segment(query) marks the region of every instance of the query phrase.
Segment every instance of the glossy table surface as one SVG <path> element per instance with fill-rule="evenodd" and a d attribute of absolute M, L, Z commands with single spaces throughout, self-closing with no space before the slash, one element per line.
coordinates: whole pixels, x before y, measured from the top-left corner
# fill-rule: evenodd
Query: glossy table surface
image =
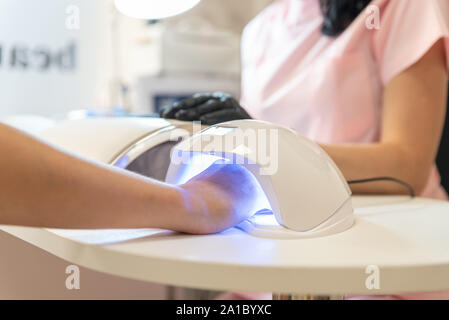
<path fill-rule="evenodd" d="M 314 239 L 282 240 L 255 238 L 236 228 L 215 235 L 201 236 L 184 235 L 162 230 L 61 230 L 0 226 L 2 230 L 72 263 L 106 273 L 129 278 L 172 285 L 213 290 L 237 290 L 319 294 L 360 293 L 375 294 L 440 290 L 449 289 L 449 202 L 435 201 L 426 199 L 402 197 L 353 197 L 353 203 L 355 208 L 356 222 L 352 228 L 340 234 Z M 378 287 L 367 286 L 367 279 L 375 273 L 379 280 Z"/>

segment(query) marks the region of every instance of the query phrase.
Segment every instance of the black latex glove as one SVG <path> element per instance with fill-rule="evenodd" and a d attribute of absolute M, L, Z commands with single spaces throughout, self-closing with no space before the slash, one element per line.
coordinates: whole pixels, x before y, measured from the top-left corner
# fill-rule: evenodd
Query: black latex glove
<path fill-rule="evenodd" d="M 164 107 L 160 113 L 160 117 L 167 119 L 174 119 L 184 121 L 201 121 L 202 124 L 211 125 L 234 120 L 251 119 L 250 115 L 246 112 L 232 96 L 228 94 L 220 92 L 218 92 L 211 94 L 196 94 L 191 97 L 180 102 L 174 103 L 173 105 Z"/>

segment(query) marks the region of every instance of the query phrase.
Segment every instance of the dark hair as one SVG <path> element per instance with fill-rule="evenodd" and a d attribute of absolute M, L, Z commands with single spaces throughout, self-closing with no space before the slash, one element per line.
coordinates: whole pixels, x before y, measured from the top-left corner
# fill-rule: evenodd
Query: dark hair
<path fill-rule="evenodd" d="M 336 36 L 342 33 L 357 17 L 368 5 L 372 0 L 318 0 L 324 17 L 324 23 L 322 29 L 323 34 L 330 36 Z"/>

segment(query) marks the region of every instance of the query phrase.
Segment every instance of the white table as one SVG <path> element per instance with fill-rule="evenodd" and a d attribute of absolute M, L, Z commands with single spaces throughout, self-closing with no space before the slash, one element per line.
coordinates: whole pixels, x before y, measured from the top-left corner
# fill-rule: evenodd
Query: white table
<path fill-rule="evenodd" d="M 322 294 L 330 295 L 343 293 L 364 294 L 386 294 L 449 289 L 449 202 L 401 197 L 354 197 L 353 201 L 356 208 L 356 224 L 349 230 L 337 235 L 321 238 L 297 240 L 278 240 L 254 238 L 235 228 L 211 236 L 192 236 L 157 230 L 101 230 L 95 231 L 71 230 L 57 230 L 4 226 L 0 229 L 72 263 L 106 273 L 134 279 L 185 287 L 218 290 L 237 290 L 241 291 Z M 365 283 L 368 276 L 365 269 L 372 264 L 380 269 L 380 289 L 369 290 Z"/>

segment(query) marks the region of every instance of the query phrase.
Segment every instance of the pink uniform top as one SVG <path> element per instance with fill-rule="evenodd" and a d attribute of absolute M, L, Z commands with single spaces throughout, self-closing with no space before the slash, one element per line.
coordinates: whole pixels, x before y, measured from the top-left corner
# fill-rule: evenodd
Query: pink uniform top
<path fill-rule="evenodd" d="M 246 28 L 243 36 L 242 51 L 243 57 L 242 104 L 254 118 L 269 121 L 291 127 L 306 137 L 321 143 L 366 143 L 378 141 L 380 133 L 383 89 L 390 80 L 415 63 L 441 38 L 445 38 L 449 64 L 449 0 L 377 0 L 370 3 L 380 9 L 380 29 L 370 29 L 366 25 L 375 26 L 375 11 L 370 10 L 363 13 L 338 37 L 333 38 L 322 35 L 321 30 L 323 20 L 318 0 L 278 0 L 257 16 Z M 448 197 L 440 184 L 440 178 L 435 166 L 422 196 L 443 199 Z"/>

